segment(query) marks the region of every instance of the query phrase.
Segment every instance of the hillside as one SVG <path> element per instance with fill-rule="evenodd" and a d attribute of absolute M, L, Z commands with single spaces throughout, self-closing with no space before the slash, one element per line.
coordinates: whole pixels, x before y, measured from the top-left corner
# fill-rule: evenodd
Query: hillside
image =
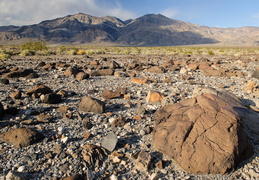
<path fill-rule="evenodd" d="M 150 14 L 134 19 L 123 21 L 115 17 L 108 16 L 104 17 L 96 17 L 81 13 L 72 15 L 51 20 L 47 20 L 37 24 L 26 26 L 4 26 L 0 27 L 0 44 L 16 42 L 22 42 L 29 39 L 44 40 L 50 43 L 67 44 L 103 43 L 111 43 L 129 46 L 161 46 L 184 45 L 207 44 L 216 44 L 234 46 L 250 46 L 257 45 L 259 40 L 259 27 L 227 28 L 219 28 L 195 25 L 187 22 L 171 19 L 159 14 Z"/>

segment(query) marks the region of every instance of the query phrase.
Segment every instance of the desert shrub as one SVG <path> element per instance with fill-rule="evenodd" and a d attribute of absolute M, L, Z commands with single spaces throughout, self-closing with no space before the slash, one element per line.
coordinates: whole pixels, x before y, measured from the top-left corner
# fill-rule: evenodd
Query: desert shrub
<path fill-rule="evenodd" d="M 88 50 L 84 53 L 89 56 L 91 55 L 94 55 L 95 53 L 96 52 L 92 50 Z"/>
<path fill-rule="evenodd" d="M 48 49 L 48 48 L 45 41 L 39 41 L 35 42 L 31 40 L 30 41 L 22 45 L 21 46 L 21 50 L 26 50 L 33 51 L 37 52 L 35 51 L 43 51 Z"/>
<path fill-rule="evenodd" d="M 11 57 L 10 53 L 9 53 L 2 49 L 0 49 L 0 59 L 5 60 L 9 59 Z"/>
<path fill-rule="evenodd" d="M 95 54 L 106 54 L 105 51 L 101 50 L 97 50 L 99 51 L 95 51 Z"/>
<path fill-rule="evenodd" d="M 215 53 L 211 50 L 209 50 L 208 53 L 210 55 L 215 55 Z"/>
<path fill-rule="evenodd" d="M 83 50 L 79 50 L 77 53 L 77 55 L 83 55 L 87 53 Z"/>
<path fill-rule="evenodd" d="M 68 51 L 68 55 L 77 55 L 77 53 L 78 51 L 74 49 L 70 49 L 72 50 Z"/>
<path fill-rule="evenodd" d="M 32 56 L 36 54 L 36 52 L 32 50 L 25 49 L 24 51 L 23 49 L 19 55 L 22 56 Z"/>

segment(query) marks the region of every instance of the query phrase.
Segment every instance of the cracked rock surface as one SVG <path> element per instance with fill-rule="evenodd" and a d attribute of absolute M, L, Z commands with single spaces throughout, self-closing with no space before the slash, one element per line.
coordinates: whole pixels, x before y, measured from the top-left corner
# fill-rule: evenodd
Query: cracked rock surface
<path fill-rule="evenodd" d="M 156 126 L 153 135 L 153 140 L 155 147 L 172 158 L 179 163 L 179 165 L 189 173 L 202 174 L 215 174 L 219 173 L 223 174 L 233 170 L 239 162 L 252 156 L 253 152 L 253 147 L 246 134 L 240 124 L 240 118 L 237 112 L 224 100 L 212 94 L 204 94 L 190 99 L 181 101 L 180 103 L 165 106 L 159 110 L 154 114 Z"/>

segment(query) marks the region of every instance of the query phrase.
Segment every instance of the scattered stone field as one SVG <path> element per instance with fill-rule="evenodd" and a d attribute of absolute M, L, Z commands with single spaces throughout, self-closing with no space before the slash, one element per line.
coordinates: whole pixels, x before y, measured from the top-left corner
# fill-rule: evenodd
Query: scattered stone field
<path fill-rule="evenodd" d="M 73 180 L 80 179 L 141 180 L 145 179 L 156 180 L 165 179 L 206 180 L 259 179 L 259 55 L 243 55 L 238 57 L 227 55 L 122 55 L 94 55 L 56 56 L 49 56 L 13 57 L 9 60 L 0 60 L 0 179 L 41 179 L 48 180 L 56 179 Z"/>

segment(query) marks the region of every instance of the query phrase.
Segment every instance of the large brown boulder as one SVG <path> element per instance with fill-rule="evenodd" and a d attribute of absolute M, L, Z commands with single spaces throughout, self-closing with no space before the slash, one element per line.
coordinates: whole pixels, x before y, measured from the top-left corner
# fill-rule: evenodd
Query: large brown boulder
<path fill-rule="evenodd" d="M 180 103 L 165 106 L 159 110 L 154 114 L 155 122 L 155 129 L 153 135 L 153 142 L 155 147 L 162 152 L 171 157 L 185 170 L 190 173 L 201 174 L 215 174 L 219 173 L 223 174 L 228 172 L 234 170 L 239 162 L 250 157 L 253 153 L 252 145 L 240 124 L 241 117 L 239 115 L 232 106 L 218 96 L 211 94 L 204 94 L 193 98 L 181 101 Z"/>
<path fill-rule="evenodd" d="M 79 105 L 79 110 L 86 112 L 90 112 L 97 113 L 99 114 L 104 112 L 105 110 L 105 103 L 97 99 L 92 98 L 88 96 L 84 96 L 80 102 Z"/>
<path fill-rule="evenodd" d="M 39 141 L 40 140 L 44 138 L 44 135 L 37 131 L 29 128 L 14 128 L 16 129 L 12 129 L 4 133 L 0 134 L 0 140 L 5 142 L 11 145 L 13 145 L 17 148 L 24 147 L 32 144 Z"/>

